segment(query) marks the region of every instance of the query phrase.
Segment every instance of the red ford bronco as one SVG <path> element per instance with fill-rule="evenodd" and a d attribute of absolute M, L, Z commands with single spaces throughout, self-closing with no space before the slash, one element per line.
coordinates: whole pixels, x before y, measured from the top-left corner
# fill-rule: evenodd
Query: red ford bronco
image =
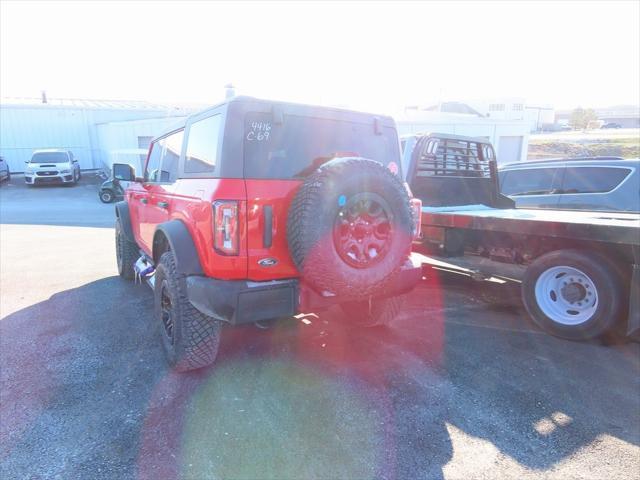
<path fill-rule="evenodd" d="M 399 139 L 392 118 L 350 111 L 238 97 L 196 114 L 151 143 L 143 176 L 139 179 L 130 165 L 114 164 L 114 178 L 132 182 L 123 201 L 116 204 L 116 251 L 119 274 L 126 279 L 143 278 L 154 288 L 154 311 L 170 365 L 182 372 L 211 364 L 216 357 L 223 323 L 237 325 L 317 311 L 340 303 L 350 321 L 365 326 L 380 325 L 393 317 L 400 307 L 399 295 L 412 289 L 421 278 L 421 268 L 411 253 L 411 245 L 419 230 L 420 201 L 412 199 L 402 179 Z"/>

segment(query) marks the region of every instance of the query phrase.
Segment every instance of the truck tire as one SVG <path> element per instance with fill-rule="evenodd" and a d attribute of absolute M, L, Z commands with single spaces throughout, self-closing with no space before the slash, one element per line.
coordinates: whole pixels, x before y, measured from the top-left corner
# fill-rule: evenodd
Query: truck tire
<path fill-rule="evenodd" d="M 400 312 L 402 307 L 400 296 L 385 298 L 375 298 L 368 300 L 349 302 L 341 304 L 341 308 L 347 317 L 348 322 L 352 325 L 365 328 L 384 326 L 388 325 Z"/>
<path fill-rule="evenodd" d="M 163 345 L 169 364 L 177 371 L 188 371 L 197 369 L 213 364 L 219 348 L 221 330 L 221 323 L 201 313 L 187 300 L 185 276 L 177 272 L 175 258 L 172 251 L 162 253 L 155 275 L 154 300 L 154 315 L 158 322 Z"/>
<path fill-rule="evenodd" d="M 134 265 L 139 256 L 139 249 L 136 243 L 129 240 L 123 231 L 120 218 L 117 218 L 115 228 L 116 252 L 118 272 L 121 277 L 127 279 L 134 279 Z"/>
<path fill-rule="evenodd" d="M 598 337 L 612 328 L 623 314 L 625 303 L 625 289 L 619 275 L 606 258 L 596 253 L 577 250 L 560 250 L 548 253 L 535 260 L 526 270 L 522 285 L 522 299 L 528 313 L 541 328 L 556 336 L 572 340 L 584 340 Z"/>
<path fill-rule="evenodd" d="M 387 289 L 411 250 L 413 223 L 408 192 L 399 178 L 379 163 L 368 159 L 351 157 L 331 160 L 310 175 L 296 193 L 289 210 L 287 222 L 287 235 L 291 256 L 303 279 L 324 296 L 338 295 L 345 298 L 361 299 L 373 296 Z"/>

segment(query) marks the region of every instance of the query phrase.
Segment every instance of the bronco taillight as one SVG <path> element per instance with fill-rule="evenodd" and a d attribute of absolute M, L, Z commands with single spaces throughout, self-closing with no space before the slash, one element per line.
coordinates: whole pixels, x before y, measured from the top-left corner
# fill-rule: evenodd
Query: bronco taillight
<path fill-rule="evenodd" d="M 422 201 L 417 198 L 410 198 L 410 206 L 414 224 L 413 227 L 413 239 L 416 240 L 420 238 L 421 234 L 421 215 Z"/>
<path fill-rule="evenodd" d="M 238 207 L 238 202 L 230 200 L 220 200 L 213 203 L 213 225 L 214 247 L 217 252 L 223 255 L 239 255 L 239 230 Z"/>

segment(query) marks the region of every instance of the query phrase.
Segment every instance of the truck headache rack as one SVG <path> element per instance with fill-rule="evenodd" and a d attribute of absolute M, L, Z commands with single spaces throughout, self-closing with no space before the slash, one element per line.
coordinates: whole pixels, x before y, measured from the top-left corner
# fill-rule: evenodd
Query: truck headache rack
<path fill-rule="evenodd" d="M 490 175 L 489 160 L 495 160 L 495 155 L 491 145 L 480 143 L 474 140 L 451 139 L 445 138 L 431 138 L 419 152 L 416 165 L 416 176 L 420 177 L 431 176 L 480 177 L 486 177 Z"/>
<path fill-rule="evenodd" d="M 484 139 L 437 133 L 419 135 L 412 152 L 406 152 L 410 157 L 407 180 L 414 194 L 421 199 L 424 207 L 435 207 L 480 204 L 507 207 L 513 206 L 513 201 L 499 194 L 495 152 L 490 142 Z"/>

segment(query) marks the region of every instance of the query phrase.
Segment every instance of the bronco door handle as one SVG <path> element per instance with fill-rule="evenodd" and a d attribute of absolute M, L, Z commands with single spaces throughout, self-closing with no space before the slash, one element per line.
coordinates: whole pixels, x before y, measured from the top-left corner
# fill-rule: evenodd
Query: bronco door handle
<path fill-rule="evenodd" d="M 161 201 L 157 203 L 158 206 L 162 208 L 167 208 L 168 206 L 168 202 Z"/>

